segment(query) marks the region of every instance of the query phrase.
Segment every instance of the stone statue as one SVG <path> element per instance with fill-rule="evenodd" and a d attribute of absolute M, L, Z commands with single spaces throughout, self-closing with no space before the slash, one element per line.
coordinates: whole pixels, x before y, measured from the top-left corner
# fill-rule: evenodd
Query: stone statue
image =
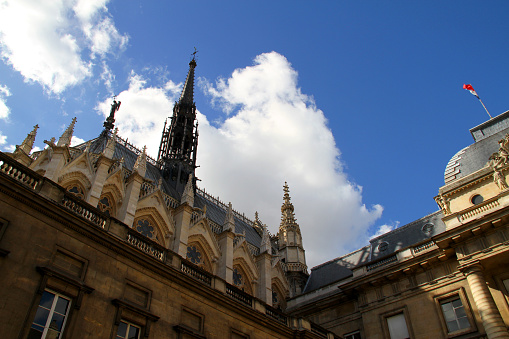
<path fill-rule="evenodd" d="M 121 102 L 119 101 L 117 102 L 115 98 L 117 97 L 114 97 L 113 104 L 111 104 L 110 114 L 106 120 L 103 125 L 106 129 L 111 130 L 114 126 L 115 119 L 114 118 L 114 113 L 118 111 L 121 104 Z"/>
<path fill-rule="evenodd" d="M 504 176 L 501 170 L 495 169 L 494 171 L 493 178 L 495 183 L 496 183 L 500 190 L 503 190 L 508 188 L 508 186 Z"/>

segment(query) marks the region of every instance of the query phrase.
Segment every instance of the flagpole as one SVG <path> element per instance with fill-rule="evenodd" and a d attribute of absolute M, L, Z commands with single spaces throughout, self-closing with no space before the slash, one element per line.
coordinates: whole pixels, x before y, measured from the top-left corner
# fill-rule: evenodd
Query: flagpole
<path fill-rule="evenodd" d="M 492 117 L 488 111 L 484 104 L 480 98 L 479 96 L 478 98 L 479 100 L 482 105 L 486 111 L 490 118 L 491 120 L 492 118 Z"/>

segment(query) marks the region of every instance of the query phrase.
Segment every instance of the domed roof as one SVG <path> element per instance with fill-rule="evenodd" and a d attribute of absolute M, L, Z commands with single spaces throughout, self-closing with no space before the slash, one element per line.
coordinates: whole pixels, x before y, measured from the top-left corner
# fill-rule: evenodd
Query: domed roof
<path fill-rule="evenodd" d="M 475 143 L 460 150 L 451 158 L 446 167 L 444 174 L 444 179 L 446 185 L 458 179 L 473 173 L 486 166 L 490 156 L 499 150 L 499 140 L 504 139 L 505 135 L 509 132 L 509 111 L 507 111 L 471 129 L 470 131 L 475 141 Z"/>

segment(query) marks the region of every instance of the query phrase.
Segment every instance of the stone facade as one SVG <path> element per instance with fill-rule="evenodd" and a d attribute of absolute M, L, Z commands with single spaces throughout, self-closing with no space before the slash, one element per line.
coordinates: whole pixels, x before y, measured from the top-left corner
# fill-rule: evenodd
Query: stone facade
<path fill-rule="evenodd" d="M 171 123 L 164 129 L 158 161 L 147 157 L 145 147 L 141 150 L 120 137 L 117 130 L 112 131 L 115 112 L 119 110 L 120 102 L 114 101 L 110 115 L 98 137 L 74 148 L 70 146 L 76 119 L 72 121 L 59 139 L 49 139 L 46 149 L 30 154 L 37 132 L 37 126 L 13 153 L 0 155 L 0 336 L 6 338 L 147 338 L 335 338 L 333 334 L 303 318 L 290 317 L 284 312 L 287 298 L 300 292 L 308 275 L 300 231 L 296 222 L 289 226 L 299 234 L 299 242 L 278 246 L 280 236 L 270 234 L 257 216 L 253 221 L 196 186 L 195 170 L 197 139 L 193 90 L 195 62 L 193 58 L 181 98 L 175 105 Z M 289 187 L 285 185 L 283 205 L 289 207 Z M 298 257 L 287 255 L 298 248 Z"/>
<path fill-rule="evenodd" d="M 506 182 L 508 173 L 507 151 L 509 111 L 471 130 L 475 143 L 459 152 L 450 161 L 445 172 L 445 185 L 439 189 L 439 194 L 435 199 L 440 207 L 439 211 L 372 240 L 370 245 L 350 254 L 313 268 L 305 293 L 289 300 L 287 310 L 294 316 L 305 317 L 345 338 L 508 338 L 509 312 L 509 193 Z"/>

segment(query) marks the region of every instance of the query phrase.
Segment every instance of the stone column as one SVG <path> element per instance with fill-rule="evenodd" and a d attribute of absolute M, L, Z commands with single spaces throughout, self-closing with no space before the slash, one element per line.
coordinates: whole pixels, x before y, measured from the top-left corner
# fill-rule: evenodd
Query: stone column
<path fill-rule="evenodd" d="M 485 331 L 489 339 L 500 338 L 509 338 L 509 333 L 491 294 L 485 280 L 482 267 L 480 263 L 478 263 L 466 267 L 462 270 L 467 279 L 474 301 L 479 311 Z"/>

